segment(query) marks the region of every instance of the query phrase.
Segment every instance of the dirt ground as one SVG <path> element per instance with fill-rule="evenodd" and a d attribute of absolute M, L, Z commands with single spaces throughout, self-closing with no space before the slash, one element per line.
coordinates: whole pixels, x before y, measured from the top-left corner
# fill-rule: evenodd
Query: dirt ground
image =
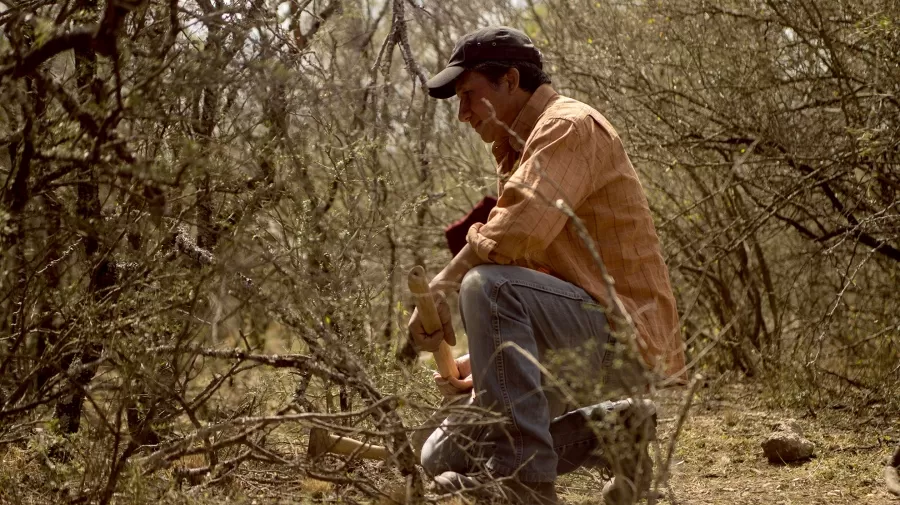
<path fill-rule="evenodd" d="M 886 492 L 881 475 L 884 463 L 900 435 L 900 420 L 855 414 L 848 408 L 837 408 L 811 413 L 766 408 L 757 387 L 732 385 L 714 390 L 701 390 L 695 397 L 695 403 L 683 428 L 673 459 L 668 496 L 658 503 L 705 505 L 900 504 Z M 787 418 L 795 419 L 808 439 L 816 445 L 815 456 L 808 461 L 787 465 L 770 464 L 764 456 L 760 444 L 776 423 Z M 583 472 L 577 476 L 563 478 L 560 486 L 561 496 L 569 504 L 598 503 L 597 490 L 602 483 L 599 474 Z M 684 390 L 663 393 L 660 398 L 660 446 L 663 453 L 675 427 Z"/>

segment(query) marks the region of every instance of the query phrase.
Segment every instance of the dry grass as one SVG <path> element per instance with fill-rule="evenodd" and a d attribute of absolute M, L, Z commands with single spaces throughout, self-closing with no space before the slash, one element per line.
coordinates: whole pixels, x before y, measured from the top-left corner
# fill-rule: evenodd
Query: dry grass
<path fill-rule="evenodd" d="M 847 410 L 819 411 L 815 417 L 788 410 L 767 407 L 758 388 L 752 386 L 727 386 L 714 390 L 700 390 L 677 447 L 670 484 L 671 494 L 660 503 L 702 505 L 896 504 L 885 491 L 880 475 L 882 465 L 898 435 L 896 420 L 871 414 L 859 415 Z M 213 487 L 176 485 L 169 471 L 147 478 L 134 474 L 126 478 L 115 503 L 147 503 L 197 505 L 229 503 L 245 504 L 345 502 L 348 498 L 361 503 L 392 503 L 387 497 L 369 501 L 349 487 L 308 478 L 301 469 L 274 469 L 247 463 L 228 481 Z M 66 480 L 78 478 L 78 462 L 53 465 L 44 455 L 47 444 L 33 443 L 0 447 L 0 503 L 30 505 L 66 501 Z M 808 438 L 816 444 L 816 457 L 806 462 L 789 465 L 771 465 L 764 457 L 759 443 L 777 421 L 790 417 L 798 420 Z M 581 471 L 560 480 L 560 496 L 567 504 L 597 504 L 603 481 L 599 471 Z M 371 479 L 387 495 L 399 499 L 405 490 L 397 474 L 379 463 L 367 461 L 351 465 L 350 472 Z M 673 429 L 682 391 L 667 391 L 660 396 L 660 436 L 663 449 Z M 201 455 L 181 462 L 186 468 L 206 464 Z M 447 505 L 462 505 L 462 499 L 443 501 Z"/>

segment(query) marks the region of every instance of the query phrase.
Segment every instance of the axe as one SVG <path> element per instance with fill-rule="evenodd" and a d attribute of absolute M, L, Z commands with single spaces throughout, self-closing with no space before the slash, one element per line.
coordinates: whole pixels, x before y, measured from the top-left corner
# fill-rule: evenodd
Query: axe
<path fill-rule="evenodd" d="M 390 456 L 390 452 L 384 447 L 330 434 L 322 428 L 311 429 L 308 451 L 309 458 L 315 458 L 325 453 L 345 455 L 355 455 L 366 459 L 385 460 Z M 415 298 L 420 317 L 426 332 L 432 333 L 441 328 L 441 323 L 425 274 L 424 268 L 420 266 L 414 266 L 408 274 L 408 287 Z M 459 372 L 449 345 L 445 341 L 441 341 L 438 350 L 433 354 L 439 374 L 445 378 L 450 377 L 459 378 Z M 420 444 L 414 441 L 416 453 L 421 449 Z M 424 443 L 424 439 L 419 442 Z"/>

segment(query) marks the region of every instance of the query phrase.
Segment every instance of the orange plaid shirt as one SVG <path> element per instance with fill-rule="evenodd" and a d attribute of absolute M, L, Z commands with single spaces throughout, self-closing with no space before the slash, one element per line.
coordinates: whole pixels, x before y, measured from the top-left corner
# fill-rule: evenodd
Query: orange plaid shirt
<path fill-rule="evenodd" d="M 486 223 L 472 225 L 466 239 L 482 259 L 497 264 L 511 264 L 546 272 L 581 287 L 604 306 L 610 306 L 600 271 L 570 218 L 553 204 L 560 198 L 580 218 L 593 239 L 623 304 L 635 323 L 638 335 L 638 347 L 647 365 L 670 376 L 682 374 L 685 363 L 684 350 L 673 293 L 644 191 L 616 131 L 598 111 L 578 101 L 558 95 L 550 85 L 543 85 L 537 89 L 511 126 L 514 135 L 493 144 L 492 151 L 498 163 L 499 198 Z"/>

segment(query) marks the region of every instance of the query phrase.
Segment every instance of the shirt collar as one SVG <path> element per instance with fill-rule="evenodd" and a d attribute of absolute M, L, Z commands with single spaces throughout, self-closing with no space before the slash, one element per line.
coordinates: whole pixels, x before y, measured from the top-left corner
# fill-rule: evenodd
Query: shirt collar
<path fill-rule="evenodd" d="M 511 130 L 515 134 L 507 139 L 505 139 L 511 149 L 519 153 L 522 151 L 525 143 L 541 115 L 555 98 L 558 97 L 558 93 L 547 83 L 538 87 L 524 106 L 511 126 Z"/>

